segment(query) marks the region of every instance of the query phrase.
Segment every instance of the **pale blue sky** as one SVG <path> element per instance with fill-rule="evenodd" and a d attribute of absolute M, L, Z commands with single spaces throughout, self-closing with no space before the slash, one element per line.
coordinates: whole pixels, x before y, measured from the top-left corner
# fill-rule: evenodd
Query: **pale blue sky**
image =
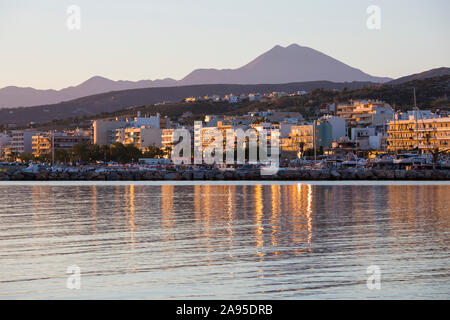
<path fill-rule="evenodd" d="M 284 46 L 294 43 L 311 47 L 372 75 L 397 77 L 441 66 L 450 66 L 450 37 L 449 0 L 230 0 L 130 0 L 126 1 L 98 0 L 0 0 L 0 87 L 11 85 L 30 86 L 41 89 L 53 88 L 58 89 L 79 83 L 97 74 L 115 80 L 138 80 L 170 77 L 180 79 L 196 68 L 237 68 L 278 44 Z M 81 30 L 71 31 L 66 27 L 67 7 L 74 4 L 81 8 Z M 381 30 L 368 30 L 366 8 L 372 4 L 380 6 L 382 22 Z"/>

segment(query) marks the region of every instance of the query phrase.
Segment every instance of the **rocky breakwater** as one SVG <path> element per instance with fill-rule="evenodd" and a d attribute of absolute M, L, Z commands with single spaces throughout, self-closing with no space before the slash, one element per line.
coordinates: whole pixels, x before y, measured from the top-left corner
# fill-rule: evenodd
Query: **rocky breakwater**
<path fill-rule="evenodd" d="M 11 168 L 7 170 L 0 171 L 0 181 L 156 181 L 167 180 L 171 181 L 192 180 L 291 180 L 299 181 L 325 180 L 437 180 L 441 181 L 450 180 L 450 170 L 385 170 L 363 169 L 328 170 L 280 169 L 275 175 L 261 175 L 260 170 L 246 170 L 240 169 L 227 171 L 223 171 L 218 169 L 208 170 L 184 170 L 180 169 L 176 171 L 162 170 L 143 170 L 138 168 L 116 169 L 92 169 L 72 168 L 53 170 L 44 169 L 34 170 L 27 170 L 27 168 Z"/>

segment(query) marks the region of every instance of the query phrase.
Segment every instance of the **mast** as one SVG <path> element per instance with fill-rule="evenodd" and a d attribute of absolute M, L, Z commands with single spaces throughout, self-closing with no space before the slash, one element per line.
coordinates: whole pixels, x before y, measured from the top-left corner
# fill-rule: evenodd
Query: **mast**
<path fill-rule="evenodd" d="M 55 153 L 54 136 L 54 130 L 52 130 L 51 133 L 51 143 L 52 159 L 52 166 L 54 166 L 55 162 Z"/>
<path fill-rule="evenodd" d="M 417 150 L 419 154 L 419 136 L 418 119 L 418 110 L 416 100 L 416 92 L 415 88 L 413 88 L 414 100 L 414 111 L 415 115 L 416 131 L 416 140 Z"/>
<path fill-rule="evenodd" d="M 313 125 L 313 141 L 314 157 L 314 165 L 316 165 L 317 160 L 316 143 L 316 120 L 314 120 Z"/>

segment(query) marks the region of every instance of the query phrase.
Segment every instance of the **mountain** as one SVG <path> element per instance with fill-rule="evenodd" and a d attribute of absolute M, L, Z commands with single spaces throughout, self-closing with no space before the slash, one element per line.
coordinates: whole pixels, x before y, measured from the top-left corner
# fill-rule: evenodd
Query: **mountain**
<path fill-rule="evenodd" d="M 258 92 L 262 93 L 276 91 L 293 92 L 299 90 L 304 90 L 310 92 L 317 88 L 342 90 L 346 88 L 350 90 L 372 85 L 374 83 L 366 82 L 336 83 L 324 81 L 311 82 L 280 84 L 242 85 L 230 85 L 224 84 L 169 87 L 136 89 L 110 92 L 93 95 L 55 104 L 30 107 L 8 108 L 0 109 L 0 124 L 8 124 L 25 125 L 31 122 L 37 123 L 72 117 L 90 116 L 106 112 L 111 112 L 121 110 L 133 106 L 149 105 L 165 101 L 169 101 L 176 102 L 190 96 L 201 96 L 217 94 L 223 96 L 231 92 L 236 95 Z"/>
<path fill-rule="evenodd" d="M 230 69 L 219 70 L 215 69 L 197 69 L 181 80 L 183 85 L 200 84 L 224 83 L 243 84 L 278 83 L 313 81 L 328 81 L 339 82 L 366 81 L 380 83 L 391 80 L 390 78 L 376 77 L 367 74 L 358 69 L 349 66 L 339 61 L 316 50 L 310 48 L 293 44 L 287 47 L 276 46 L 267 52 L 261 55 L 243 67 L 234 70 Z"/>
<path fill-rule="evenodd" d="M 82 97 L 107 92 L 134 89 L 153 87 L 166 87 L 176 85 L 177 81 L 169 78 L 160 80 L 143 80 L 135 82 L 131 81 L 115 81 L 99 76 L 95 76 L 78 85 L 69 87 L 59 90 L 39 90 L 32 88 L 26 88 L 10 86 L 0 89 L 0 108 L 13 107 L 25 107 L 39 105 L 59 103 L 59 102 L 71 100 Z"/>
<path fill-rule="evenodd" d="M 95 76 L 80 84 L 59 90 L 39 90 L 31 88 L 24 88 L 11 86 L 0 89 L 0 108 L 11 107 L 32 106 L 57 103 L 96 94 L 114 91 L 156 87 L 167 87 L 206 84 L 278 84 L 294 82 L 317 81 L 348 82 L 356 81 L 375 82 L 385 82 L 391 80 L 390 78 L 375 77 L 367 74 L 358 69 L 349 66 L 333 58 L 313 49 L 293 44 L 287 47 L 276 46 L 244 66 L 240 68 L 219 70 L 215 69 L 201 69 L 195 70 L 179 81 L 173 79 L 130 81 L 114 81 L 103 77 Z"/>
<path fill-rule="evenodd" d="M 432 69 L 427 71 L 415 74 L 402 77 L 388 82 L 388 84 L 396 85 L 397 84 L 401 84 L 415 80 L 420 80 L 441 76 L 450 75 L 450 68 L 445 67 L 441 67 L 441 68 Z"/>

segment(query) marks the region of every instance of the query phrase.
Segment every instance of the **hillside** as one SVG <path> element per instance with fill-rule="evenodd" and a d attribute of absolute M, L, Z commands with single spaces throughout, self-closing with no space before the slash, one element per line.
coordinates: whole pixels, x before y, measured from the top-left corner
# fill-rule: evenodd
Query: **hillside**
<path fill-rule="evenodd" d="M 281 91 L 292 92 L 299 90 L 311 91 L 318 88 L 343 90 L 344 88 L 353 89 L 360 88 L 372 84 L 367 82 L 337 83 L 321 81 L 317 82 L 292 83 L 282 84 L 250 85 L 203 85 L 157 88 L 151 88 L 128 90 L 99 94 L 51 105 L 46 105 L 31 107 L 27 107 L 8 109 L 0 109 L 0 124 L 8 124 L 25 125 L 31 122 L 46 122 L 59 119 L 74 117 L 92 116 L 104 112 L 112 112 L 133 106 L 149 105 L 166 101 L 176 102 L 190 96 L 200 96 L 217 94 L 222 96 L 231 93 L 238 95 L 244 93 Z"/>
<path fill-rule="evenodd" d="M 438 68 L 415 74 L 410 75 L 393 80 L 387 83 L 388 84 L 392 85 L 401 84 L 416 80 L 422 80 L 430 78 L 448 75 L 450 75 L 450 68 L 442 67 L 443 68 Z"/>
<path fill-rule="evenodd" d="M 316 89 L 306 95 L 300 96 L 288 96 L 268 102 L 243 102 L 233 105 L 227 103 L 201 102 L 189 103 L 181 102 L 169 103 L 162 105 L 147 105 L 123 109 L 112 112 L 106 112 L 92 116 L 71 117 L 34 126 L 42 130 L 55 129 L 63 129 L 81 127 L 89 127 L 93 119 L 120 117 L 133 117 L 139 111 L 143 114 L 154 114 L 158 112 L 163 116 L 167 116 L 176 121 L 184 112 L 189 111 L 193 113 L 192 118 L 186 120 L 186 124 L 192 124 L 192 120 L 202 120 L 204 115 L 213 113 L 234 115 L 245 114 L 250 111 L 259 110 L 276 109 L 300 112 L 307 119 L 313 119 L 320 114 L 319 110 L 331 103 L 346 102 L 351 99 L 371 98 L 385 100 L 398 110 L 411 110 L 413 105 L 413 88 L 416 88 L 418 106 L 422 109 L 433 109 L 450 110 L 450 100 L 446 97 L 450 96 L 450 76 L 445 76 L 414 81 L 400 85 L 387 85 L 367 87 L 351 90 L 332 90 Z"/>

